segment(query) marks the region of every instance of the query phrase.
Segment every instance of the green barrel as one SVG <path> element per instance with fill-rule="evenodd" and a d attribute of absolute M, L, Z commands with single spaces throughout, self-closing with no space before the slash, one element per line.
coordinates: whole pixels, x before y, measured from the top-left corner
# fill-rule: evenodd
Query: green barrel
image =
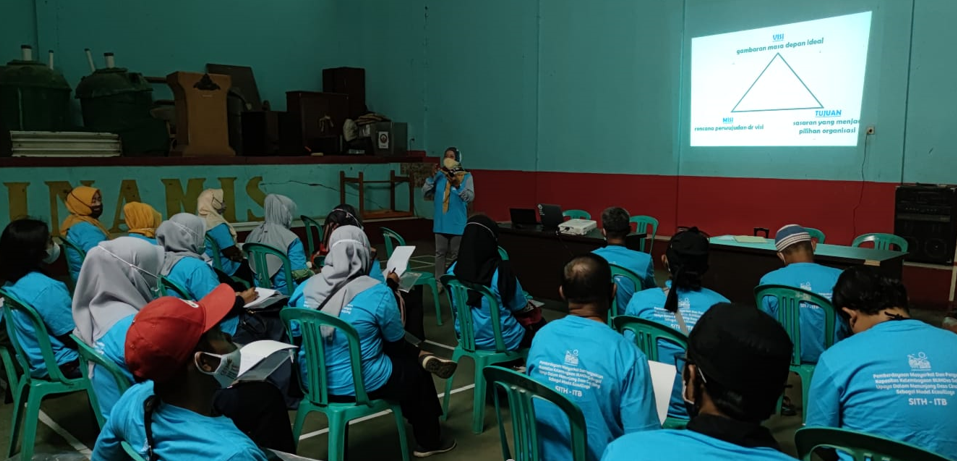
<path fill-rule="evenodd" d="M 0 118 L 8 130 L 37 131 L 60 131 L 68 128 L 71 87 L 60 73 L 39 62 L 15 60 L 0 68 Z"/>
<path fill-rule="evenodd" d="M 152 88 L 141 74 L 130 72 L 124 68 L 108 68 L 97 70 L 92 74 L 83 78 L 76 88 L 76 98 L 80 100 L 84 124 L 89 131 L 117 133 L 122 141 L 124 155 L 136 156 L 147 155 L 167 155 L 169 147 L 169 137 L 165 123 L 152 117 L 150 111 L 153 107 Z"/>

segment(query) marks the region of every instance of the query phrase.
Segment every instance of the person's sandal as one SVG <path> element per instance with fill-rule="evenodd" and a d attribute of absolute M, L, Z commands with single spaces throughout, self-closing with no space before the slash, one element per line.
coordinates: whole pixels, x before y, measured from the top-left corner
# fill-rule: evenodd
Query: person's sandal
<path fill-rule="evenodd" d="M 457 367 L 457 363 L 451 360 L 439 357 L 433 354 L 427 354 L 419 357 L 420 364 L 426 371 L 443 379 L 448 379 L 453 375 Z"/>

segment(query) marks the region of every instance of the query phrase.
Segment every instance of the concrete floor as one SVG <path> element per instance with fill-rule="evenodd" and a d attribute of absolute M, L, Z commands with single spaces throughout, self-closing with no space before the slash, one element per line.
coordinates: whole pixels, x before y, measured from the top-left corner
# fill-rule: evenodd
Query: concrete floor
<path fill-rule="evenodd" d="M 458 447 L 450 453 L 434 457 L 438 460 L 484 460 L 503 459 L 493 406 L 486 405 L 484 433 L 476 435 L 471 432 L 472 392 L 474 368 L 470 361 L 464 360 L 455 376 L 448 421 L 444 423 L 444 430 L 458 441 Z M 84 394 L 73 394 L 44 401 L 37 436 L 36 453 L 82 453 L 88 455 L 95 442 L 97 431 L 94 417 Z M 391 413 L 356 422 L 349 431 L 348 452 L 350 459 L 400 460 L 399 443 Z M 450 357 L 456 341 L 450 319 L 450 312 L 444 294 L 441 301 L 444 325 L 438 327 L 432 307 L 431 294 L 425 289 L 425 324 L 428 340 L 425 347 L 438 355 Z M 327 435 L 325 416 L 315 412 L 308 417 L 299 446 L 299 454 L 318 459 L 326 459 Z M 787 453 L 794 455 L 793 434 L 801 425 L 800 417 L 774 416 L 766 423 Z M 0 405 L 0 447 L 6 449 L 10 432 L 11 404 Z M 566 312 L 564 306 L 554 303 L 546 303 L 545 317 L 550 320 L 562 317 Z M 793 375 L 789 395 L 795 404 L 800 402 L 800 381 Z M 939 325 L 939 313 L 921 311 L 915 313 L 918 318 Z M 432 258 L 428 256 L 417 256 L 414 269 L 430 270 Z M 430 244 L 421 244 L 417 255 L 427 255 L 433 250 Z M 444 380 L 435 379 L 437 393 L 443 393 L 445 386 Z M 290 419 L 294 418 L 294 412 L 290 412 Z M 659 278 L 666 276 L 659 271 Z"/>

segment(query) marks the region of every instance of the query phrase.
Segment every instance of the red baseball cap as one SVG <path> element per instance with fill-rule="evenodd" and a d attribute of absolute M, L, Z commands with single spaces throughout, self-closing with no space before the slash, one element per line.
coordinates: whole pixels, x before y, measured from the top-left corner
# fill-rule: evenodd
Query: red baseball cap
<path fill-rule="evenodd" d="M 201 300 L 196 302 L 168 296 L 157 299 L 144 306 L 136 315 L 127 333 L 125 344 L 125 361 L 132 374 L 140 379 L 161 382 L 168 380 L 180 372 L 184 365 L 190 361 L 202 335 L 217 325 L 232 309 L 236 300 L 236 294 L 229 285 L 221 284 Z"/>

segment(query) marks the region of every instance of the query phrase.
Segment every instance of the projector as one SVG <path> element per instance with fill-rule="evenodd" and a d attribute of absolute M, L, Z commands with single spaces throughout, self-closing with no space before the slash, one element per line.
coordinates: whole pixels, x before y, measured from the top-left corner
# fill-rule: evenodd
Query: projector
<path fill-rule="evenodd" d="M 559 224 L 559 230 L 562 234 L 571 235 L 577 235 L 582 236 L 587 234 L 588 232 L 597 228 L 597 223 L 593 220 L 573 219 Z"/>

